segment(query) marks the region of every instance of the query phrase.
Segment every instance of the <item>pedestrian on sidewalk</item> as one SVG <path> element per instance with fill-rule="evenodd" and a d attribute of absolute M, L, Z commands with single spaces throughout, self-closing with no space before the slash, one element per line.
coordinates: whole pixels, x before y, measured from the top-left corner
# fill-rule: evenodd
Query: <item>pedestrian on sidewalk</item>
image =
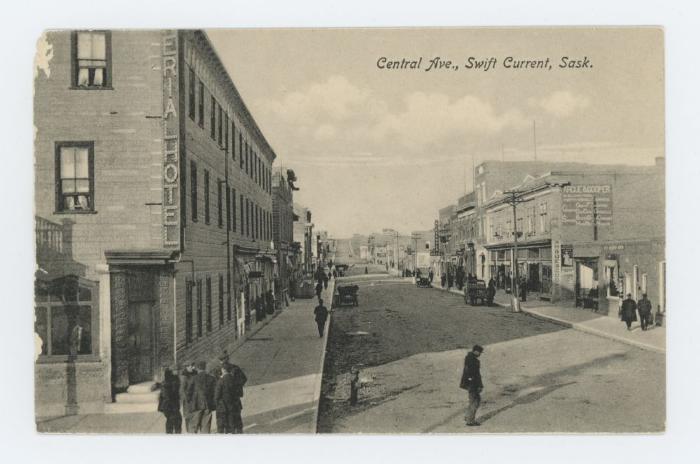
<path fill-rule="evenodd" d="M 323 304 L 323 300 L 319 298 L 319 304 L 315 307 L 314 312 L 319 334 L 319 337 L 323 337 L 325 324 L 328 316 L 328 310 Z"/>
<path fill-rule="evenodd" d="M 467 426 L 478 426 L 481 424 L 476 421 L 476 414 L 481 402 L 481 398 L 480 394 L 483 388 L 480 370 L 480 362 L 478 358 L 484 350 L 482 346 L 476 344 L 469 353 L 465 357 L 463 372 L 459 387 L 468 391 L 469 403 L 465 413 L 465 421 Z"/>
<path fill-rule="evenodd" d="M 527 285 L 527 281 L 524 277 L 520 279 L 520 284 L 519 288 L 520 294 L 520 298 L 522 302 L 525 302 L 527 298 L 527 294 L 528 290 Z"/>
<path fill-rule="evenodd" d="M 191 389 L 192 383 L 197 373 L 195 363 L 191 362 L 186 365 L 184 372 L 182 374 L 182 378 L 180 390 L 180 396 L 182 403 L 182 409 L 184 417 L 186 431 L 189 433 L 193 433 L 194 429 L 193 421 L 193 417 L 192 394 L 191 396 L 192 388 Z"/>
<path fill-rule="evenodd" d="M 651 324 L 652 308 L 651 302 L 647 297 L 646 293 L 642 294 L 642 299 L 639 300 L 637 304 L 637 310 L 639 314 L 640 321 L 642 330 L 645 331 L 648 329 Z"/>
<path fill-rule="evenodd" d="M 432 285 L 432 283 L 434 279 L 434 273 L 432 269 L 430 269 L 428 275 L 429 281 Z"/>
<path fill-rule="evenodd" d="M 636 302 L 632 299 L 632 295 L 628 293 L 626 299 L 622 303 L 620 314 L 621 320 L 625 322 L 628 330 L 630 332 L 632 323 L 637 320 L 636 311 Z"/>
<path fill-rule="evenodd" d="M 265 295 L 265 305 L 267 314 L 274 314 L 275 308 L 275 302 L 273 293 L 271 289 L 270 288 Z"/>
<path fill-rule="evenodd" d="M 166 368 L 164 372 L 164 379 L 161 385 L 158 404 L 158 411 L 163 413 L 166 419 L 165 430 L 165 434 L 180 434 L 182 431 L 182 416 L 180 412 L 180 381 L 178 377 L 170 368 Z"/>
<path fill-rule="evenodd" d="M 222 365 L 222 375 L 217 382 L 214 395 L 216 406 L 217 433 L 235 433 L 239 434 L 243 432 L 243 426 L 241 414 L 242 410 L 241 398 L 243 397 L 243 388 L 247 379 L 242 369 L 238 366 L 227 362 Z"/>
<path fill-rule="evenodd" d="M 441 275 L 441 287 L 444 288 L 445 288 L 446 282 L 446 273 L 443 272 Z"/>
<path fill-rule="evenodd" d="M 317 282 L 315 289 L 315 293 L 318 299 L 320 300 L 321 296 L 321 293 L 323 289 L 323 286 L 320 280 L 319 282 Z"/>
<path fill-rule="evenodd" d="M 495 283 L 493 279 L 490 279 L 486 290 L 486 302 L 488 306 L 492 306 L 493 304 L 496 292 Z"/>
<path fill-rule="evenodd" d="M 206 371 L 206 362 L 200 361 L 197 365 L 198 372 L 192 383 L 192 402 L 194 411 L 193 415 L 194 433 L 203 433 L 207 434 L 211 432 L 212 411 L 216 409 L 214 398 L 214 391 L 216 383 L 216 379 Z"/>
<path fill-rule="evenodd" d="M 324 289 L 327 289 L 328 285 L 329 276 L 325 274 L 325 272 L 324 271 L 322 281 L 323 279 L 323 285 Z"/>
<path fill-rule="evenodd" d="M 291 301 L 294 302 L 296 298 L 296 291 L 297 283 L 296 278 L 292 275 L 289 280 L 289 296 Z"/>

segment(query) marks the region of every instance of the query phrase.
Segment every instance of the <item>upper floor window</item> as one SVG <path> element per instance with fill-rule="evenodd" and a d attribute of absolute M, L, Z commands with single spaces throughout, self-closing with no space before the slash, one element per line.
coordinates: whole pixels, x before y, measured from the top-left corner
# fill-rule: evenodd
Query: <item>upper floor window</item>
<path fill-rule="evenodd" d="M 210 191 L 209 171 L 205 169 L 204 174 L 204 211 L 205 223 L 208 224 L 210 223 L 210 194 L 209 189 Z"/>
<path fill-rule="evenodd" d="M 199 80 L 199 89 L 198 112 L 198 125 L 202 128 L 204 125 L 204 95 L 205 91 L 204 88 L 204 84 Z"/>
<path fill-rule="evenodd" d="M 229 147 L 229 121 L 228 114 L 224 113 L 224 149 L 226 154 L 228 153 Z"/>
<path fill-rule="evenodd" d="M 72 84 L 74 87 L 87 88 L 109 88 L 111 84 L 111 37 L 109 31 L 78 31 L 73 34 L 72 52 L 73 58 L 72 62 L 73 68 Z"/>
<path fill-rule="evenodd" d="M 544 203 L 540 203 L 539 207 L 540 225 L 540 232 L 547 232 L 548 230 L 548 219 L 547 202 L 542 202 Z"/>
<path fill-rule="evenodd" d="M 195 74 L 193 69 L 189 68 L 188 79 L 188 97 L 189 101 L 188 112 L 189 116 L 193 121 L 195 120 L 196 106 L 196 99 L 195 95 L 196 89 Z"/>
<path fill-rule="evenodd" d="M 93 157 L 94 146 L 93 142 L 57 142 L 56 147 L 56 210 L 62 212 L 85 212 L 94 211 L 94 176 Z"/>
<path fill-rule="evenodd" d="M 198 218 L 198 212 L 197 208 L 198 204 L 198 191 L 197 166 L 195 162 L 191 160 L 190 165 L 190 170 L 191 190 L 190 194 L 191 202 L 191 213 L 193 222 L 197 222 Z"/>
<path fill-rule="evenodd" d="M 223 110 L 221 106 L 222 105 L 217 105 L 218 107 L 218 120 L 217 139 L 219 146 L 223 146 Z"/>
<path fill-rule="evenodd" d="M 217 103 L 214 97 L 212 95 L 211 99 L 210 116 L 210 137 L 214 140 L 216 140 L 216 113 Z"/>

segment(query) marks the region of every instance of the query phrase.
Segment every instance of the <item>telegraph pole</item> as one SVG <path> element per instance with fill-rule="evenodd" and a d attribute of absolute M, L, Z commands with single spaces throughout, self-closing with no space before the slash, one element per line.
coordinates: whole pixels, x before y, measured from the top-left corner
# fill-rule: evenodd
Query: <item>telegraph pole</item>
<path fill-rule="evenodd" d="M 511 286 L 513 293 L 513 312 L 520 312 L 519 303 L 519 290 L 518 261 L 518 242 L 517 213 L 517 204 L 529 201 L 521 199 L 523 193 L 516 190 L 510 190 L 503 193 L 507 196 L 506 203 L 512 206 L 513 218 L 513 281 Z"/>

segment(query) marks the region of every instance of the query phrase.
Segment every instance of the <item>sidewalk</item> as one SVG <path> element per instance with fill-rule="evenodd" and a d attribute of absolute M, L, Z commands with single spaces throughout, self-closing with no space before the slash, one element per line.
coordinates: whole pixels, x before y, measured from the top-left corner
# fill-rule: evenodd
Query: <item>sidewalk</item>
<path fill-rule="evenodd" d="M 593 312 L 587 309 L 560 306 L 539 300 L 529 300 L 521 303 L 521 311 L 534 317 L 546 320 L 584 332 L 609 339 L 614 340 L 643 349 L 665 354 L 666 350 L 666 327 L 655 327 L 647 331 L 642 331 L 639 322 L 634 323 L 631 332 L 627 330 L 625 324 L 617 318 Z M 505 308 L 511 308 L 510 295 L 500 290 L 496 292 L 495 303 Z M 453 288 L 450 292 L 463 296 L 463 292 Z M 434 288 L 445 290 L 438 286 Z"/>
<path fill-rule="evenodd" d="M 315 433 L 327 333 L 320 339 L 312 311 L 317 303 L 316 297 L 309 299 L 298 299 L 285 308 L 272 320 L 249 338 L 231 354 L 231 361 L 241 367 L 248 377 L 243 400 L 244 433 Z M 38 432 L 71 433 L 164 433 L 165 421 L 163 414 L 152 412 L 151 413 L 99 414 L 61 417 L 37 423 Z M 323 291 L 324 304 L 329 308 L 334 285 L 331 279 L 328 289 Z M 214 418 L 211 431 L 216 431 Z"/>

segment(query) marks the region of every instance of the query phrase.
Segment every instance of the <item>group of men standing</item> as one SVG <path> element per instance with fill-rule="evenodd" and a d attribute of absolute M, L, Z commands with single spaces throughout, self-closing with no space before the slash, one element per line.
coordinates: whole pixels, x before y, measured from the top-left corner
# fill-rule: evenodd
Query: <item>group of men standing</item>
<path fill-rule="evenodd" d="M 242 406 L 243 389 L 247 379 L 242 369 L 229 361 L 228 355 L 224 353 L 220 358 L 220 366 L 208 373 L 206 362 L 202 361 L 188 364 L 181 375 L 182 381 L 170 367 L 165 370 L 159 398 L 158 410 L 166 416 L 166 433 L 182 433 L 182 416 L 184 416 L 187 433 L 211 433 L 212 413 L 216 414 L 217 433 L 243 433 Z"/>

